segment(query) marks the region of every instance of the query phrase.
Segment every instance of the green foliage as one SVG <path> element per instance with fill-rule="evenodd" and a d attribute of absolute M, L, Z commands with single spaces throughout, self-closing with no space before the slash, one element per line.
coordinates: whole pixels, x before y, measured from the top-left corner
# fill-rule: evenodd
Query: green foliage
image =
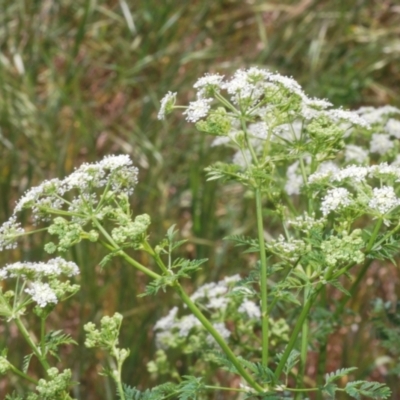
<path fill-rule="evenodd" d="M 192 400 L 197 398 L 199 394 L 200 394 L 204 391 L 205 387 L 204 383 L 202 382 L 202 378 L 198 378 L 191 376 L 183 376 L 183 381 L 179 385 L 177 390 L 178 392 L 178 400 Z"/>
<path fill-rule="evenodd" d="M 177 389 L 177 386 L 171 383 L 166 383 L 155 387 L 150 390 L 150 389 L 143 391 L 138 390 L 138 389 L 124 384 L 123 387 L 124 392 L 125 400 L 158 400 L 169 397 L 168 395 L 176 393 Z M 119 393 L 116 394 L 120 397 Z"/>
<path fill-rule="evenodd" d="M 45 346 L 46 352 L 48 352 L 55 357 L 60 361 L 59 350 L 59 346 L 64 345 L 79 345 L 75 340 L 73 340 L 69 334 L 65 334 L 61 329 L 57 331 L 50 331 L 46 334 L 45 339 Z M 24 366 L 24 371 L 26 371 L 25 368 Z"/>
<path fill-rule="evenodd" d="M 353 382 L 348 382 L 345 388 L 345 392 L 354 398 L 360 400 L 362 395 L 374 399 L 385 399 L 389 398 L 391 394 L 391 390 L 384 384 L 375 382 L 357 381 Z"/>

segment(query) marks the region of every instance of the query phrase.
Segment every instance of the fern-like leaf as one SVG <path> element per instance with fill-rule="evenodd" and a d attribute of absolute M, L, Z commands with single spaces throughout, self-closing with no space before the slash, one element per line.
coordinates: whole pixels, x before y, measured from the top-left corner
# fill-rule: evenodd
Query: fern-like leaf
<path fill-rule="evenodd" d="M 202 378 L 197 378 L 193 376 L 183 376 L 184 381 L 179 384 L 178 389 L 178 400 L 192 400 L 197 399 L 198 394 L 206 388 L 202 381 Z"/>
<path fill-rule="evenodd" d="M 325 375 L 325 381 L 326 385 L 340 379 L 345 376 L 354 371 L 358 368 L 354 367 L 351 367 L 349 368 L 345 368 L 339 369 L 333 372 L 329 373 Z"/>
<path fill-rule="evenodd" d="M 22 371 L 26 374 L 28 370 L 33 353 L 30 354 L 25 356 L 24 356 L 23 360 L 23 364 Z"/>
<path fill-rule="evenodd" d="M 387 399 L 391 394 L 391 390 L 384 384 L 376 382 L 360 381 L 353 381 L 355 382 L 350 382 L 346 384 L 345 391 L 346 393 L 358 400 L 360 400 L 362 395 L 374 399 L 378 400 L 383 399 Z"/>

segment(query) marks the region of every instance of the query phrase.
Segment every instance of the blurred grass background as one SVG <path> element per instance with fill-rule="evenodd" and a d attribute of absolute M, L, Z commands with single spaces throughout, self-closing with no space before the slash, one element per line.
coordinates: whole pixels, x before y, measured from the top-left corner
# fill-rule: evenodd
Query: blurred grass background
<path fill-rule="evenodd" d="M 305 0 L 301 1 L 221 0 L 208 1 L 170 0 L 108 0 L 0 0 L 0 220 L 4 221 L 11 215 L 14 202 L 25 190 L 47 178 L 62 177 L 83 161 L 95 161 L 107 154 L 124 153 L 130 155 L 141 171 L 141 179 L 133 200 L 137 214 L 148 212 L 152 217 L 151 241 L 156 243 L 172 223 L 177 223 L 183 235 L 190 239 L 183 251 L 190 257 L 209 257 L 211 262 L 196 279 L 201 282 L 241 271 L 236 251 L 220 239 L 229 232 L 253 234 L 253 216 L 250 205 L 240 199 L 241 191 L 236 187 L 220 188 L 216 183 L 205 183 L 203 168 L 212 162 L 230 155 L 224 149 L 209 149 L 209 141 L 198 133 L 177 114 L 162 122 L 156 119 L 159 101 L 168 90 L 179 92 L 179 100 L 184 105 L 193 95 L 192 84 L 207 71 L 229 75 L 238 68 L 256 65 L 293 76 L 309 94 L 328 99 L 336 105 L 352 108 L 362 105 L 400 105 L 400 4 L 395 0 Z M 65 306 L 60 306 L 52 321 L 55 329 L 64 328 L 83 344 L 82 325 L 90 320 L 98 321 L 102 315 L 120 311 L 126 316 L 120 343 L 133 351 L 125 366 L 124 377 L 127 383 L 144 387 L 154 385 L 144 367 L 154 352 L 151 327 L 177 300 L 168 293 L 157 298 L 137 298 L 147 280 L 116 260 L 102 272 L 96 264 L 103 256 L 90 245 L 82 245 L 70 255 L 81 267 L 82 291 Z M 400 394 L 397 376 L 388 376 L 385 364 L 376 363 L 384 354 L 367 321 L 370 301 L 379 293 L 384 299 L 395 301 L 399 294 L 397 269 L 372 268 L 352 308 L 360 312 L 359 329 L 340 332 L 333 339 L 329 354 L 332 367 L 361 365 L 357 379 L 372 377 L 390 383 L 395 400 Z M 81 345 L 74 349 L 65 349 L 66 364 L 81 383 L 74 392 L 77 399 L 114 399 L 114 385 L 96 374 L 103 355 L 90 353 Z M 40 239 L 31 240 L 18 250 L 0 254 L 1 264 L 21 259 L 39 260 L 44 256 Z M 0 321 L 0 346 L 10 346 L 10 357 L 21 364 L 25 351 L 14 328 Z M 9 377 L 0 381 L 1 399 L 13 387 L 23 390 L 23 386 Z"/>

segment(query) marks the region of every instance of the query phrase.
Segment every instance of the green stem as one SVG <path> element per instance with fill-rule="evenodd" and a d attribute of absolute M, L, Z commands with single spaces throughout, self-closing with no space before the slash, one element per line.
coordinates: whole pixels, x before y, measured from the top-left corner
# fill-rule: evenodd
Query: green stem
<path fill-rule="evenodd" d="M 302 326 L 301 344 L 300 359 L 300 363 L 299 372 L 297 378 L 297 386 L 303 387 L 303 380 L 304 378 L 306 365 L 308 349 L 308 340 L 309 328 L 309 324 L 307 319 L 305 319 Z M 309 294 L 309 290 L 307 287 L 304 292 L 304 300 L 305 302 Z"/>
<path fill-rule="evenodd" d="M 253 379 L 242 366 L 230 348 L 210 322 L 186 293 L 180 284 L 176 282 L 173 287 L 177 292 L 182 300 L 196 317 L 213 337 L 229 359 L 236 368 L 241 376 L 248 382 L 250 386 L 259 392 L 263 392 L 263 388 L 259 385 Z M 144 249 L 154 258 L 156 262 L 163 271 L 169 272 L 165 265 L 159 256 L 146 241 L 144 244 Z"/>
<path fill-rule="evenodd" d="M 38 381 L 32 378 L 28 375 L 18 369 L 10 363 L 9 362 L 10 367 L 10 370 L 15 374 L 22 378 L 27 380 L 31 383 L 35 384 L 36 386 L 38 383 Z"/>
<path fill-rule="evenodd" d="M 307 317 L 313 303 L 319 291 L 323 285 L 319 284 L 312 295 L 310 295 L 303 307 L 303 308 L 294 328 L 288 343 L 285 350 L 275 371 L 275 376 L 278 380 L 283 370 L 289 356 L 294 347 L 297 340 L 298 335 L 303 326 L 303 324 Z"/>
<path fill-rule="evenodd" d="M 200 310 L 185 292 L 180 284 L 176 283 L 174 287 L 177 292 L 183 301 L 189 309 L 196 317 L 213 337 L 224 352 L 228 358 L 235 367 L 240 375 L 244 378 L 249 385 L 258 392 L 263 392 L 264 390 L 250 375 L 243 367 L 230 348 L 214 327 L 206 317 L 202 313 Z"/>
<path fill-rule="evenodd" d="M 122 249 L 120 250 L 119 251 L 119 255 L 136 268 L 150 277 L 154 279 L 157 279 L 161 277 L 160 275 L 152 271 L 138 262 L 132 258 L 126 253 Z M 115 251 L 118 251 L 119 247 L 118 245 L 98 221 L 96 218 L 92 218 L 93 223 L 99 230 L 109 242 L 113 247 Z"/>
<path fill-rule="evenodd" d="M 262 197 L 260 188 L 256 188 L 256 200 L 257 222 L 258 237 L 260 250 L 261 274 L 260 280 L 261 292 L 262 328 L 262 364 L 267 367 L 268 366 L 269 350 L 269 340 L 268 307 L 267 264 L 265 245 L 263 221 L 262 208 Z"/>
<path fill-rule="evenodd" d="M 317 366 L 316 379 L 316 386 L 321 387 L 324 385 L 325 379 L 324 379 L 326 367 L 327 356 L 327 352 L 328 336 L 327 336 L 324 341 L 320 344 L 319 349 L 318 362 Z M 322 287 L 321 294 L 320 306 L 324 308 L 328 307 L 327 306 L 327 294 L 326 287 Z M 323 396 L 322 392 L 318 392 L 316 396 L 316 400 L 323 400 Z"/>
<path fill-rule="evenodd" d="M 121 364 L 119 360 L 117 361 L 118 365 L 118 379 L 116 379 L 117 386 L 119 394 L 119 396 L 121 400 L 125 400 L 125 396 L 124 391 L 122 385 L 121 379 L 122 369 L 122 362 Z"/>
<path fill-rule="evenodd" d="M 40 343 L 41 353 L 44 357 L 45 353 L 45 318 L 42 317 L 41 320 L 40 331 L 41 329 L 40 338 Z"/>
<path fill-rule="evenodd" d="M 162 271 L 163 273 L 168 275 L 171 273 L 170 272 L 161 259 L 158 253 L 156 253 L 150 245 L 146 239 L 143 243 L 143 250 L 150 254 L 154 259 L 159 267 Z M 169 259 L 169 264 L 171 264 L 171 262 Z M 170 251 L 169 254 L 170 256 Z"/>
<path fill-rule="evenodd" d="M 39 361 L 42 365 L 46 372 L 50 367 L 50 366 L 44 356 L 33 341 L 29 333 L 19 317 L 15 317 L 15 322 L 20 332 L 23 336 L 24 338 L 31 348 L 34 354 L 35 354 Z"/>

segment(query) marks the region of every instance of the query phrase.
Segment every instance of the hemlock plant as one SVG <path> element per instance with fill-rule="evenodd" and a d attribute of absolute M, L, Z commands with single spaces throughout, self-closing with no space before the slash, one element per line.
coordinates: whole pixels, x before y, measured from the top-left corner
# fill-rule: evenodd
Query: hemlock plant
<path fill-rule="evenodd" d="M 303 399 L 315 391 L 320 398 L 333 398 L 342 391 L 354 398 L 387 399 L 390 395 L 389 387 L 377 382 L 342 380 L 345 375 L 351 376 L 355 368 L 344 368 L 334 372 L 325 371 L 324 356 L 328 335 L 340 322 L 347 300 L 355 293 L 372 260 L 392 260 L 399 251 L 400 209 L 399 187 L 400 175 L 399 141 L 400 135 L 400 110 L 389 106 L 379 108 L 365 107 L 353 112 L 335 108 L 327 101 L 308 97 L 295 80 L 257 68 L 237 71 L 230 80 L 216 73 L 204 76 L 195 83 L 196 99 L 187 106 L 177 106 L 177 93 L 170 92 L 162 99 L 158 118 L 162 120 L 175 109 L 184 109 L 183 114 L 201 133 L 214 137 L 211 146 L 226 146 L 232 149 L 232 163 L 217 162 L 207 168 L 208 179 L 242 183 L 253 198 L 257 219 L 254 237 L 232 235 L 226 238 L 258 258 L 253 267 L 243 266 L 240 275 L 228 276 L 217 282 L 209 282 L 189 294 L 182 283 L 194 272 L 207 266 L 207 259 L 191 260 L 176 257 L 176 250 L 183 242 L 176 239 L 177 231 L 172 226 L 161 243 L 152 244 L 149 237 L 151 222 L 149 215 L 135 215 L 129 201 L 137 183 L 137 170 L 127 155 L 109 156 L 97 163 L 84 164 L 64 179 L 51 179 L 30 190 L 17 202 L 14 213 L 0 228 L 0 250 L 16 247 L 20 237 L 46 229 L 53 239 L 43 246 L 49 254 L 62 254 L 85 239 L 110 250 L 101 266 L 118 256 L 148 276 L 149 283 L 143 295 L 156 295 L 159 290 L 175 291 L 181 302 L 153 326 L 158 352 L 148 365 L 149 373 L 166 376 L 169 382 L 145 391 L 123 384 L 120 373 L 130 350 L 119 347 L 118 335 L 122 322 L 121 314 L 102 318 L 100 330 L 91 322 L 85 325 L 87 347 L 98 347 L 109 353 L 111 362 L 105 371 L 115 382 L 118 397 L 122 399 L 205 399 L 215 391 L 229 391 L 229 399 Z M 9 395 L 7 399 L 70 399 L 71 371 L 58 371 L 49 360 L 49 355 L 57 355 L 60 344 L 75 344 L 71 337 L 60 332 L 46 332 L 46 320 L 58 302 L 75 294 L 80 288 L 61 276 L 71 278 L 79 272 L 75 264 L 58 257 L 39 263 L 21 262 L 5 266 L 0 271 L 0 278 L 12 289 L 0 294 L 0 312 L 5 322 L 15 324 L 32 350 L 21 369 L 10 363 L 5 348 L 0 355 L 0 374 L 13 373 L 32 383 L 32 393 Z M 325 307 L 325 290 L 332 285 L 344 294 L 328 318 L 318 317 L 318 311 Z M 305 377 L 309 345 L 320 349 L 319 374 L 313 384 Z M 32 310 L 40 320 L 40 338 L 32 338 L 22 316 Z M 181 377 L 173 358 L 177 351 L 191 356 L 192 364 L 187 375 Z M 25 231 L 18 221 L 18 213 L 29 209 L 38 230 Z M 31 357 L 37 358 L 43 369 L 43 378 L 37 381 L 27 373 Z M 137 261 L 134 256 L 137 251 L 146 252 L 153 259 L 156 270 Z M 275 221 L 272 238 L 266 211 Z M 214 374 L 215 369 L 225 370 L 224 374 Z"/>

